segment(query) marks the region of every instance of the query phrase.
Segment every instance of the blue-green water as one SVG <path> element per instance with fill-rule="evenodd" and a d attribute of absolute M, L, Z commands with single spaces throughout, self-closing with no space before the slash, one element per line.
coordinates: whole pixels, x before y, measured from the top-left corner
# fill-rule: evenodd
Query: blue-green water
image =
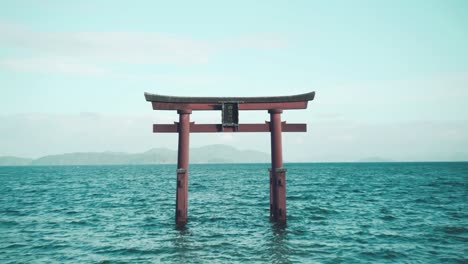
<path fill-rule="evenodd" d="M 0 167 L 0 263 L 62 262 L 99 263 L 156 263 L 160 262 L 189 263 L 227 262 L 234 263 L 468 263 L 468 163 L 385 163 L 357 164 L 288 164 L 287 183 L 288 223 L 286 228 L 277 227 L 269 221 L 269 187 L 268 164 L 191 165 L 189 200 L 189 223 L 185 230 L 176 230 L 174 223 L 176 178 L 174 165 L 139 166 L 22 167 Z"/>

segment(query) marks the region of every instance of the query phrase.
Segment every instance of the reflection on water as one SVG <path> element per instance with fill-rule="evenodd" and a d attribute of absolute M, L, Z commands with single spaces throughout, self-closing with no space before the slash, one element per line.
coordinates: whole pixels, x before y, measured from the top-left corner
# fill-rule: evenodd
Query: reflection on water
<path fill-rule="evenodd" d="M 271 252 L 271 263 L 292 263 L 290 260 L 290 256 L 291 252 L 288 246 L 287 241 L 287 237 L 288 233 L 286 228 L 286 224 L 272 223 L 271 227 L 272 231 L 272 235 L 270 243 L 269 251 Z"/>
<path fill-rule="evenodd" d="M 181 263 L 185 262 L 185 260 L 189 257 L 188 255 L 190 251 L 190 246 L 191 242 L 190 239 L 191 233 L 189 229 L 187 227 L 183 226 L 176 226 L 175 238 L 173 240 L 173 248 L 175 252 L 175 256 L 174 257 L 176 261 L 176 262 Z"/>

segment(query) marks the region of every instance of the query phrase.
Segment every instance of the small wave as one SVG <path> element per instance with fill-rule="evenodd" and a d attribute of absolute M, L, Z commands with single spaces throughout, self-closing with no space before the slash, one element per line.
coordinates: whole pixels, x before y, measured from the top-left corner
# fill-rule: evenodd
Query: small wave
<path fill-rule="evenodd" d="M 312 220 L 326 220 L 327 218 L 325 216 L 319 215 L 311 215 L 310 218 Z"/>
<path fill-rule="evenodd" d="M 319 207 L 313 206 L 315 207 L 307 207 L 306 210 L 317 215 L 327 215 L 336 213 L 336 211 L 331 209 L 328 209 L 323 207 Z"/>
<path fill-rule="evenodd" d="M 0 219 L 0 226 L 14 226 L 20 224 L 16 221 L 12 220 L 4 220 Z"/>
<path fill-rule="evenodd" d="M 452 226 L 448 226 L 450 227 L 444 227 L 443 230 L 446 234 L 450 234 L 455 235 L 468 233 L 468 228 L 462 227 Z"/>
<path fill-rule="evenodd" d="M 398 218 L 392 215 L 385 215 L 381 217 L 380 218 L 380 219 L 388 221 L 392 221 Z"/>
<path fill-rule="evenodd" d="M 154 254 L 154 255 L 158 254 L 162 252 L 162 250 L 157 248 L 147 249 L 143 249 L 134 247 L 128 248 L 116 248 L 118 249 L 106 247 L 108 248 L 95 251 L 102 254 L 108 254 L 125 255 L 134 254 L 141 255 Z"/>
<path fill-rule="evenodd" d="M 85 220 L 72 220 L 68 223 L 75 225 L 85 225 L 89 224 L 89 222 Z"/>
<path fill-rule="evenodd" d="M 406 254 L 392 250 L 388 249 L 380 249 L 382 250 L 372 251 L 367 251 L 360 253 L 365 256 L 368 257 L 379 259 L 383 258 L 386 259 L 392 260 L 406 257 Z"/>
<path fill-rule="evenodd" d="M 287 200 L 290 201 L 297 201 L 305 199 L 306 198 L 301 195 L 288 195 Z"/>
<path fill-rule="evenodd" d="M 26 247 L 29 245 L 25 244 L 18 243 L 15 243 L 8 245 L 2 248 L 6 249 L 10 249 L 17 248 Z"/>
<path fill-rule="evenodd" d="M 28 214 L 27 213 L 21 210 L 9 209 L 4 210 L 0 211 L 0 213 L 10 215 L 20 216 Z"/>
<path fill-rule="evenodd" d="M 67 244 L 59 243 L 50 243 L 48 244 L 41 244 L 33 246 L 32 249 L 50 250 L 55 249 L 64 248 L 69 246 Z"/>
<path fill-rule="evenodd" d="M 427 200 L 422 198 L 418 198 L 414 200 L 414 202 L 419 203 L 427 203 Z"/>

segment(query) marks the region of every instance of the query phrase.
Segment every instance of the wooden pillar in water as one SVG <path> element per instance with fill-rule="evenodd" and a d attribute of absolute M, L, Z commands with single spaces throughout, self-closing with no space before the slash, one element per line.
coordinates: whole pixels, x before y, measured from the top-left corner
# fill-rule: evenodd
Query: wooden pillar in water
<path fill-rule="evenodd" d="M 283 166 L 282 147 L 282 130 L 281 115 L 283 111 L 278 109 L 269 110 L 270 116 L 271 147 L 272 167 L 270 171 L 270 215 L 272 220 L 281 223 L 286 223 L 286 170 Z"/>
<path fill-rule="evenodd" d="M 177 175 L 176 208 L 176 224 L 181 225 L 185 225 L 188 220 L 188 195 L 189 173 L 189 146 L 190 124 L 190 118 L 191 110 L 178 110 L 179 117 L 178 132 L 179 139 L 178 140 L 178 152 Z"/>

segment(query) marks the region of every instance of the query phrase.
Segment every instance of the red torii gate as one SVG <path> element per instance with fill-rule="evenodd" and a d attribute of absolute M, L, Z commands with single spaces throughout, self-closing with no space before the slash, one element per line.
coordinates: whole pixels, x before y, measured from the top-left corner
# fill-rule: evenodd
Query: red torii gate
<path fill-rule="evenodd" d="M 282 223 L 286 223 L 286 170 L 283 166 L 281 132 L 306 132 L 306 124 L 289 124 L 281 121 L 281 113 L 286 109 L 306 109 L 308 102 L 314 99 L 315 92 L 289 96 L 265 97 L 186 97 L 168 96 L 145 93 L 146 101 L 151 102 L 154 110 L 177 110 L 180 121 L 173 124 L 153 124 L 153 133 L 179 133 L 178 146 L 176 212 L 176 224 L 185 225 L 188 220 L 188 193 L 189 171 L 189 133 L 216 132 L 271 132 L 271 152 L 272 166 L 270 170 L 270 216 L 272 220 Z M 190 121 L 190 115 L 193 110 L 222 110 L 222 124 L 196 124 Z M 263 124 L 239 124 L 239 110 L 267 110 L 270 114 L 270 121 Z"/>

